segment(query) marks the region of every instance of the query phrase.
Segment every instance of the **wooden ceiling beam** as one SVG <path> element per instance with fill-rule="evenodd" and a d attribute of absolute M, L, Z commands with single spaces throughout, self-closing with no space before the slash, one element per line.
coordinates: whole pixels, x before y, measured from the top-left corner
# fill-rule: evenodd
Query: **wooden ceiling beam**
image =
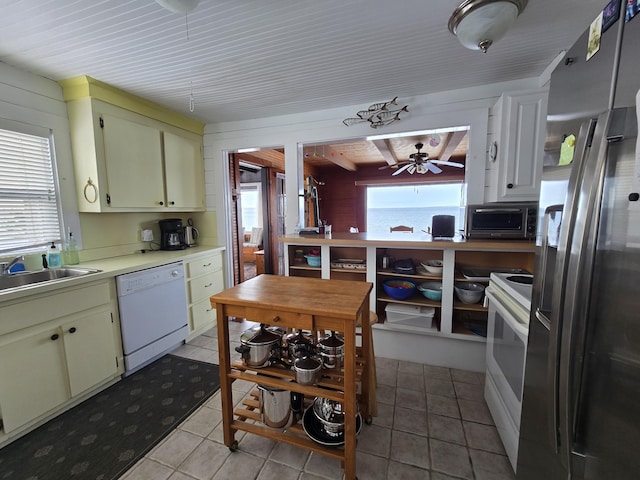
<path fill-rule="evenodd" d="M 451 133 L 448 137 L 446 146 L 444 147 L 440 156 L 437 160 L 448 161 L 449 160 L 462 140 L 463 140 L 467 133 L 465 129 L 464 131 L 456 131 Z"/>
<path fill-rule="evenodd" d="M 337 165 L 346 170 L 351 171 L 357 171 L 357 165 L 353 162 L 343 157 L 337 156 L 333 157 L 322 157 L 327 160 Z"/>
<path fill-rule="evenodd" d="M 388 165 L 393 166 L 398 164 L 398 160 L 392 150 L 390 142 L 388 139 L 383 139 L 379 140 L 374 140 L 372 141 L 383 157 L 388 164 Z"/>

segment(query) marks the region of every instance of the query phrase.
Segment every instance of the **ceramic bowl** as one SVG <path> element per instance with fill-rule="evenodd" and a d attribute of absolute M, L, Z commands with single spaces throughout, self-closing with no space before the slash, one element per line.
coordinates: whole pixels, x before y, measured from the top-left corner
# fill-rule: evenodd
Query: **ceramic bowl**
<path fill-rule="evenodd" d="M 431 281 L 429 282 L 423 282 L 417 287 L 420 292 L 428 299 L 436 301 L 440 301 L 442 297 L 442 282 Z"/>
<path fill-rule="evenodd" d="M 383 283 L 384 290 L 388 295 L 394 299 L 401 300 L 405 299 L 409 297 L 414 293 L 416 289 L 416 285 L 414 283 L 404 280 L 393 279 L 395 280 L 388 280 Z"/>
<path fill-rule="evenodd" d="M 306 255 L 305 257 L 307 260 L 308 265 L 314 267 L 320 267 L 321 265 L 321 258 L 320 256 Z"/>
<path fill-rule="evenodd" d="M 482 299 L 485 288 L 485 286 L 481 284 L 473 282 L 458 282 L 454 285 L 454 289 L 457 297 L 462 303 L 471 304 L 478 303 Z"/>
<path fill-rule="evenodd" d="M 440 260 L 429 260 L 426 262 L 420 264 L 427 270 L 427 272 L 435 274 L 442 274 L 443 268 L 443 262 Z"/>

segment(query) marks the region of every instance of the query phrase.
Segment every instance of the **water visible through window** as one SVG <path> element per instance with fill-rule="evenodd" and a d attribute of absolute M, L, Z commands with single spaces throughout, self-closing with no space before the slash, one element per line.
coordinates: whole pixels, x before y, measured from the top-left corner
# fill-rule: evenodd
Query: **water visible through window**
<path fill-rule="evenodd" d="M 367 223 L 366 232 L 371 233 L 389 233 L 391 226 L 404 225 L 414 228 L 414 233 L 427 230 L 431 225 L 433 215 L 453 215 L 456 219 L 456 231 L 464 229 L 464 217 L 463 192 L 464 184 L 460 183 L 393 186 L 367 186 Z"/>

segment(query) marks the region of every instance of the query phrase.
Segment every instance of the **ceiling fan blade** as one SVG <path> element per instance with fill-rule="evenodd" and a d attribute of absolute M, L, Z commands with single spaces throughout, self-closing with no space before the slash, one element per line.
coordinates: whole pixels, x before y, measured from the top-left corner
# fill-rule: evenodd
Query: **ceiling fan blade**
<path fill-rule="evenodd" d="M 399 174 L 410 167 L 414 163 L 407 163 L 402 167 L 400 168 L 391 175 L 394 176 L 395 176 Z"/>
<path fill-rule="evenodd" d="M 391 168 L 395 169 L 401 166 L 412 163 L 414 162 L 410 162 L 406 161 L 408 162 L 399 162 L 395 164 L 391 165 L 384 165 L 380 167 L 377 168 L 380 170 L 382 170 L 387 168 Z"/>
<path fill-rule="evenodd" d="M 428 170 L 435 174 L 437 174 L 442 173 L 442 169 L 441 169 L 435 165 L 430 162 L 426 162 L 425 164 Z"/>
<path fill-rule="evenodd" d="M 460 168 L 464 168 L 464 164 L 458 163 L 459 162 L 454 162 L 438 160 L 430 160 L 432 163 L 442 165 L 455 167 Z"/>

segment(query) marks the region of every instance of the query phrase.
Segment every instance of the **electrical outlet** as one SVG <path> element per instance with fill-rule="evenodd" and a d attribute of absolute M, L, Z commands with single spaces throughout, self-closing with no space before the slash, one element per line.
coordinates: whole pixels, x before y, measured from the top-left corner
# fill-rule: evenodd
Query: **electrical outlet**
<path fill-rule="evenodd" d="M 142 230 L 141 231 L 141 240 L 144 241 L 151 241 L 154 239 L 153 235 L 153 231 L 149 229 L 144 229 Z"/>

